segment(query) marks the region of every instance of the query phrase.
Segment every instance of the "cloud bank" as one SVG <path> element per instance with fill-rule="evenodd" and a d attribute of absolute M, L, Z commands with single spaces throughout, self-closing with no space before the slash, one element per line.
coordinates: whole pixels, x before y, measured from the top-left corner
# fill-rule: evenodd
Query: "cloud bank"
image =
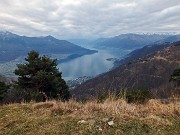
<path fill-rule="evenodd" d="M 180 0 L 30 0 L 0 0 L 0 30 L 5 30 L 13 32 L 22 35 L 35 36 L 39 36 L 52 35 L 59 38 L 90 38 L 107 37 L 116 35 L 124 33 L 145 32 L 153 33 L 156 32 L 180 32 Z"/>

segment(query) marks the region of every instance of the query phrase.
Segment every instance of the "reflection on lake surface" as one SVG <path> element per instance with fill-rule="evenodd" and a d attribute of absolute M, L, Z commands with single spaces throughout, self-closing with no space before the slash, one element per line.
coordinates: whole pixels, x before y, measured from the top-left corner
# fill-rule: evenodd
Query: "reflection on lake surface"
<path fill-rule="evenodd" d="M 106 51 L 98 50 L 98 53 L 97 53 L 90 55 L 86 55 L 72 60 L 64 63 L 60 63 L 58 66 L 58 67 L 62 73 L 63 78 L 66 80 L 74 79 L 79 77 L 86 76 L 95 76 L 102 73 L 106 72 L 113 67 L 113 61 L 108 61 L 105 59 L 112 58 L 118 58 L 116 54 L 117 53 L 109 52 L 111 51 Z M 123 53 L 127 54 L 124 52 L 120 54 L 122 55 Z"/>

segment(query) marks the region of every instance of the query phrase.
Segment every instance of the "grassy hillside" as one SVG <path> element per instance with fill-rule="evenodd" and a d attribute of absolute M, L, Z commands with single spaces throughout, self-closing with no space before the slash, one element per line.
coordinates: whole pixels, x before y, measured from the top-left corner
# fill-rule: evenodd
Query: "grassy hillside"
<path fill-rule="evenodd" d="M 0 106 L 0 135 L 16 135 L 18 134 L 23 135 L 29 134 L 28 135 L 62 134 L 73 135 L 113 135 L 117 134 L 130 135 L 138 134 L 141 135 L 145 134 L 154 135 L 170 135 L 168 134 L 176 135 L 180 135 L 180 103 L 168 103 L 164 104 L 157 100 L 151 100 L 143 105 L 131 104 L 127 104 L 123 99 L 115 100 L 109 98 L 103 103 L 97 103 L 97 101 L 90 101 L 86 103 L 80 103 L 72 100 L 67 102 L 50 101 L 42 103 L 31 103 L 11 104 Z"/>

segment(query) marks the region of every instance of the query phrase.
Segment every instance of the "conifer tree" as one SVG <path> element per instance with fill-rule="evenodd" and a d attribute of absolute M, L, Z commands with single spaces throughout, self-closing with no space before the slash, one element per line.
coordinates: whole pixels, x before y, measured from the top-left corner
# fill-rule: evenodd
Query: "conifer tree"
<path fill-rule="evenodd" d="M 17 67 L 19 67 L 15 70 L 15 74 L 19 76 L 18 78 L 18 82 L 17 83 L 19 87 L 27 91 L 28 92 L 32 91 L 36 93 L 42 93 L 46 95 L 46 97 L 51 98 L 49 99 L 56 98 L 63 100 L 67 100 L 70 96 L 70 94 L 68 90 L 68 86 L 67 86 L 65 81 L 62 78 L 62 73 L 60 72 L 59 71 L 57 67 L 57 60 L 55 59 L 50 59 L 50 57 L 43 55 L 45 56 L 40 56 L 38 52 L 34 51 L 30 51 L 32 52 L 29 52 L 27 58 L 25 58 L 26 63 L 24 64 L 18 64 Z"/>
<path fill-rule="evenodd" d="M 170 81 L 175 81 L 180 82 L 180 67 L 179 69 L 175 69 L 172 75 L 171 76 Z"/>

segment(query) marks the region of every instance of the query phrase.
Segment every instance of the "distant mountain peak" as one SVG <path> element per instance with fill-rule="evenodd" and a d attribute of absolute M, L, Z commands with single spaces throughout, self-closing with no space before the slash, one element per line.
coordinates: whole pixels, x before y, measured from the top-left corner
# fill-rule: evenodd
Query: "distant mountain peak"
<path fill-rule="evenodd" d="M 46 37 L 46 38 L 51 39 L 55 39 L 53 36 L 49 35 L 47 36 Z"/>
<path fill-rule="evenodd" d="M 0 31 L 0 35 L 9 35 L 14 34 L 8 31 Z"/>
<path fill-rule="evenodd" d="M 8 31 L 0 31 L 0 36 L 3 37 L 13 37 L 17 36 L 17 35 Z"/>

